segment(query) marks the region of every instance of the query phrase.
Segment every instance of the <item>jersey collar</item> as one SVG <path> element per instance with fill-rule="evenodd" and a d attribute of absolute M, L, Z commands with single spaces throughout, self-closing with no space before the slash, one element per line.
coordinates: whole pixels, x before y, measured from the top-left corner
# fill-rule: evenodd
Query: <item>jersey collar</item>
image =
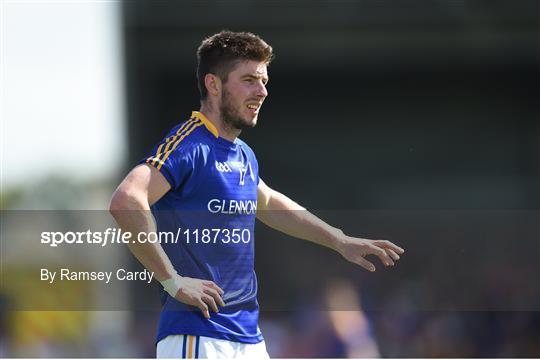
<path fill-rule="evenodd" d="M 218 139 L 219 135 L 217 128 L 206 118 L 204 114 L 198 111 L 192 111 L 192 113 L 191 117 L 194 118 L 201 120 L 207 129 Z"/>

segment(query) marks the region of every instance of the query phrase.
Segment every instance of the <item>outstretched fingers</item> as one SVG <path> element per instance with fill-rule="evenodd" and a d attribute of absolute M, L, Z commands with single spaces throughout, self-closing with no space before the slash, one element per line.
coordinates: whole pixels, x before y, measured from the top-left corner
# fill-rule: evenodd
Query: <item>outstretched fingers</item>
<path fill-rule="evenodd" d="M 386 240 L 373 240 L 358 238 L 347 237 L 340 248 L 339 251 L 346 259 L 372 272 L 376 270 L 374 264 L 366 260 L 366 256 L 372 255 L 377 256 L 384 266 L 394 266 L 396 262 L 400 259 L 400 255 L 404 253 L 404 249 Z"/>
<path fill-rule="evenodd" d="M 373 243 L 375 245 L 382 248 L 386 249 L 390 249 L 394 251 L 394 252 L 398 254 L 402 254 L 406 251 L 404 249 L 387 240 L 374 240 Z"/>
<path fill-rule="evenodd" d="M 359 265 L 369 271 L 374 272 L 376 269 L 374 265 L 374 264 L 367 260 L 363 257 L 361 256 L 355 257 L 352 261 L 358 265 Z"/>
<path fill-rule="evenodd" d="M 384 249 L 389 256 L 395 261 L 399 260 L 400 258 L 400 257 L 394 250 L 387 248 L 385 249 Z"/>
<path fill-rule="evenodd" d="M 382 248 L 375 246 L 371 248 L 371 253 L 374 255 L 378 256 L 382 263 L 386 266 L 393 266 L 394 262 L 387 252 Z"/>

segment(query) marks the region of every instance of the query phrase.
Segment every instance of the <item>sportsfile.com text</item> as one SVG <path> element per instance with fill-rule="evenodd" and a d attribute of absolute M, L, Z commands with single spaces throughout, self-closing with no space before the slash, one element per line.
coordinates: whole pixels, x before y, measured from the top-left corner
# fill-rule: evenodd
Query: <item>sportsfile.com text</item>
<path fill-rule="evenodd" d="M 234 229 L 221 228 L 203 229 L 184 229 L 180 228 L 175 232 L 139 232 L 135 237 L 131 232 L 123 231 L 117 228 L 108 228 L 103 231 L 94 231 L 88 230 L 84 231 L 52 232 L 42 232 L 40 242 L 51 247 L 57 247 L 63 244 L 90 244 L 104 246 L 112 244 L 148 243 L 175 244 L 181 242 L 199 244 L 246 244 L 250 242 L 252 238 L 251 232 L 247 229 L 234 228 Z"/>

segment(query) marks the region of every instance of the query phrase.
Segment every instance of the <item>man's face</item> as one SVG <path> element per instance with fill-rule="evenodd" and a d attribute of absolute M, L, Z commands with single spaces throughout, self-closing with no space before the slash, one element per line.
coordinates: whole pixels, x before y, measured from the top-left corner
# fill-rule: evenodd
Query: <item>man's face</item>
<path fill-rule="evenodd" d="M 266 89 L 266 85 L 268 81 L 267 68 L 266 62 L 249 61 L 243 61 L 238 63 L 232 72 L 229 73 L 227 80 L 222 87 L 220 110 L 222 120 L 227 124 L 239 130 L 247 128 L 251 128 L 256 125 L 259 111 L 268 93 Z"/>

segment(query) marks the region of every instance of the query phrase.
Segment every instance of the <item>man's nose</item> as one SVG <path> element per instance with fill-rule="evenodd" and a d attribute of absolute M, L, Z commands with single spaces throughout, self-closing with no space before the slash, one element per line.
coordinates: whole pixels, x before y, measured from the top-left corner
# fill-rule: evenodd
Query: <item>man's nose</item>
<path fill-rule="evenodd" d="M 260 83 L 260 85 L 257 90 L 257 96 L 263 98 L 267 97 L 268 96 L 268 92 L 265 85 L 262 83 Z"/>

